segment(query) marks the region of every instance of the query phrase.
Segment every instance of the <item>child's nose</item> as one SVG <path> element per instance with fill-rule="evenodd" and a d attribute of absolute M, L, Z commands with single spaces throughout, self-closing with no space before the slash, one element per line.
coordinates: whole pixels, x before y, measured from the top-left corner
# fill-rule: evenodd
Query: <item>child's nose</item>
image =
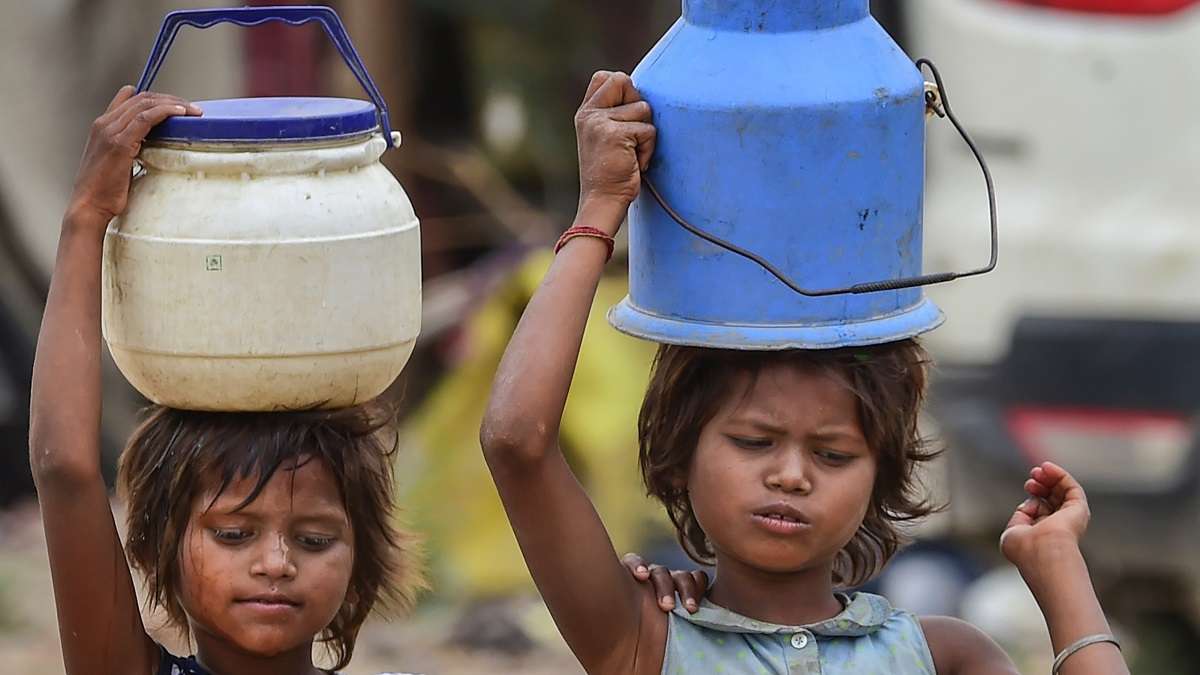
<path fill-rule="evenodd" d="M 255 575 L 262 575 L 271 578 L 291 578 L 296 575 L 297 569 L 292 559 L 291 549 L 284 535 L 263 538 L 263 543 L 252 566 L 251 573 Z"/>
<path fill-rule="evenodd" d="M 811 492 L 812 486 L 809 474 L 809 467 L 803 451 L 799 449 L 788 449 L 779 453 L 779 458 L 771 467 L 765 481 L 768 487 L 788 492 L 793 492 L 804 494 Z"/>

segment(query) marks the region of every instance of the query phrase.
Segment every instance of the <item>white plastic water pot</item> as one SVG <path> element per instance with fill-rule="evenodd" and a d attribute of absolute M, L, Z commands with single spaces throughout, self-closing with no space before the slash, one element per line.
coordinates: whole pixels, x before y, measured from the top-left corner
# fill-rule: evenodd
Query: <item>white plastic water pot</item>
<path fill-rule="evenodd" d="M 204 116 L 172 118 L 154 130 L 138 158 L 145 173 L 134 181 L 127 212 L 111 224 L 105 238 L 103 273 L 103 333 L 118 368 L 145 397 L 164 406 L 196 410 L 265 411 L 347 407 L 376 397 L 397 377 L 411 354 L 420 326 L 421 286 L 419 224 L 405 191 L 379 160 L 383 152 L 399 138 L 388 127 L 385 106 L 349 48 L 374 102 L 325 98 L 277 98 L 200 101 Z M 242 10 L 206 10 L 169 14 L 159 41 L 161 46 L 173 16 L 182 15 L 169 36 L 183 23 L 203 27 L 224 21 L 246 24 L 301 9 L 320 13 L 298 19 L 320 21 L 331 35 L 342 27 L 328 8 L 249 8 Z M 157 46 L 138 89 L 145 89 L 157 69 Z M 345 57 L 348 41 L 335 40 Z"/>

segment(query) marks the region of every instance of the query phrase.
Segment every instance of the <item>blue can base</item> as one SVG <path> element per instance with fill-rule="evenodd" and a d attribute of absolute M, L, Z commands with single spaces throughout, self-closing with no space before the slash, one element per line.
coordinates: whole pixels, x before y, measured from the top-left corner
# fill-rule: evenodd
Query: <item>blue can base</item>
<path fill-rule="evenodd" d="M 608 312 L 608 321 L 619 331 L 631 336 L 661 343 L 725 349 L 752 350 L 827 349 L 888 343 L 913 337 L 931 330 L 943 323 L 945 317 L 939 308 L 927 298 L 905 311 L 858 322 L 818 325 L 788 324 L 766 325 L 744 325 L 697 322 L 647 313 L 639 309 L 627 297 Z"/>

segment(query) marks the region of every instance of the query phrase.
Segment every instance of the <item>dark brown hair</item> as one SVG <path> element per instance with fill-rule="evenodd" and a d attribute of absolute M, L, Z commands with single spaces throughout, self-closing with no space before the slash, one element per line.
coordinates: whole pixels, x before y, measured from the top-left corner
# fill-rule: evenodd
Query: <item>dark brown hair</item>
<path fill-rule="evenodd" d="M 259 413 L 195 412 L 152 406 L 126 446 L 119 465 L 118 490 L 127 507 L 128 538 L 125 549 L 131 565 L 144 575 L 151 605 L 161 607 L 175 626 L 186 630 L 188 620 L 178 599 L 180 576 L 179 553 L 195 501 L 215 489 L 218 497 L 235 480 L 252 478 L 257 482 L 241 507 L 255 500 L 277 470 L 295 467 L 320 458 L 332 472 L 354 533 L 354 565 L 346 598 L 331 624 L 318 637 L 335 661 L 334 670 L 344 669 L 350 660 L 359 629 L 373 609 L 399 613 L 410 608 L 423 582 L 415 558 L 416 542 L 412 536 L 399 530 L 394 522 L 394 485 L 391 462 L 397 445 L 393 412 L 379 403 L 338 410 Z"/>
<path fill-rule="evenodd" d="M 700 564 L 713 564 L 716 556 L 694 513 L 684 483 L 701 431 L 733 393 L 738 376 L 755 377 L 765 367 L 784 365 L 833 375 L 855 395 L 862 432 L 879 465 L 866 517 L 851 541 L 840 551 L 834 566 L 834 583 L 842 587 L 858 586 L 872 578 L 906 541 L 899 524 L 921 518 L 939 509 L 924 496 L 915 467 L 938 456 L 939 451 L 928 449 L 918 430 L 918 418 L 926 388 L 927 353 L 914 339 L 884 345 L 832 350 L 740 351 L 668 345 L 659 347 L 638 422 L 641 472 L 649 494 L 664 504 L 685 552 Z"/>

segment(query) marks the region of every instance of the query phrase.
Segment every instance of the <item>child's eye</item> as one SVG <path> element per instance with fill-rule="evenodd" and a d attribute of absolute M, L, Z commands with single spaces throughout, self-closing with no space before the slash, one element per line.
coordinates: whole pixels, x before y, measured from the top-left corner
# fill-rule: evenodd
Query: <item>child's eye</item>
<path fill-rule="evenodd" d="M 844 464 L 853 459 L 853 456 L 838 452 L 829 450 L 818 450 L 815 454 L 827 461 L 834 464 Z"/>
<path fill-rule="evenodd" d="M 319 535 L 301 535 L 296 538 L 303 546 L 312 549 L 323 549 L 328 547 L 334 542 L 334 537 L 323 536 Z"/>
<path fill-rule="evenodd" d="M 741 448 L 755 450 L 769 448 L 772 444 L 772 440 L 769 438 L 745 437 L 730 435 L 726 437 L 737 446 Z"/>
<path fill-rule="evenodd" d="M 223 543 L 228 544 L 237 544 L 243 542 L 251 536 L 250 533 L 243 530 L 233 529 L 214 528 L 212 531 L 214 538 Z"/>

